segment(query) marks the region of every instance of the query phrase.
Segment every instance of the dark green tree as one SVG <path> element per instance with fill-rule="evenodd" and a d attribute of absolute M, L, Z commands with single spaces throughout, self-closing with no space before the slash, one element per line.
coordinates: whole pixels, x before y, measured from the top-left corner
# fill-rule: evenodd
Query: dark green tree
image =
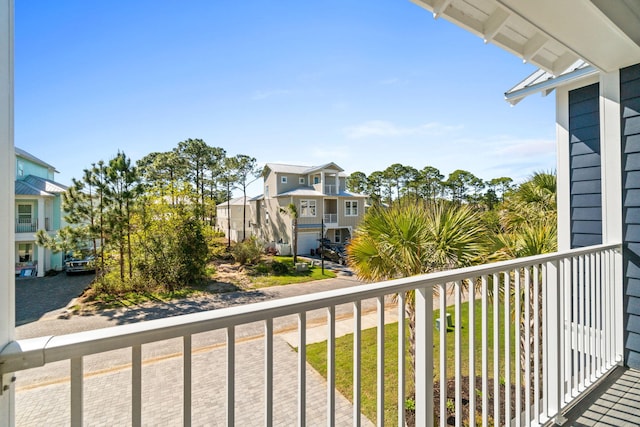
<path fill-rule="evenodd" d="M 120 281 L 125 283 L 125 260 L 128 265 L 128 276 L 130 280 L 133 276 L 132 251 L 131 239 L 132 227 L 131 218 L 137 197 L 141 195 L 142 189 L 136 168 L 131 165 L 131 160 L 122 152 L 118 152 L 117 156 L 110 160 L 106 172 L 105 193 L 108 197 L 108 224 L 110 233 L 113 237 L 110 243 L 117 248 L 119 255 Z"/>

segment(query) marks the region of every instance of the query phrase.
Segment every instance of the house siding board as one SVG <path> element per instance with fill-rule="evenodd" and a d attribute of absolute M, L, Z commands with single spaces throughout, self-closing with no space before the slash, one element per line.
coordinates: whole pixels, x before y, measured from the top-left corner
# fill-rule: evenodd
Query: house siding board
<path fill-rule="evenodd" d="M 627 172 L 623 183 L 624 183 L 624 188 L 627 189 L 636 189 L 640 188 L 640 171 L 629 171 L 631 172 Z"/>
<path fill-rule="evenodd" d="M 571 155 L 575 155 L 590 154 L 595 153 L 599 147 L 599 139 L 595 138 L 597 139 L 587 140 L 576 142 L 571 144 Z"/>
<path fill-rule="evenodd" d="M 600 179 L 601 175 L 601 166 L 596 167 L 575 169 L 571 170 L 571 182 L 586 181 L 596 179 Z"/>
<path fill-rule="evenodd" d="M 635 208 L 627 208 L 624 217 L 625 222 L 627 225 L 636 224 L 640 224 L 640 208 L 635 207 Z"/>
<path fill-rule="evenodd" d="M 601 182 L 600 128 L 599 117 L 599 84 L 593 84 L 569 92 L 569 124 L 570 146 L 570 178 L 571 244 L 573 248 L 602 243 L 602 215 Z"/>
<path fill-rule="evenodd" d="M 577 221 L 582 220 L 597 221 L 601 220 L 602 216 L 602 210 L 599 206 L 594 208 L 585 208 L 573 209 L 571 218 Z"/>
<path fill-rule="evenodd" d="M 628 313 L 636 316 L 640 316 L 640 299 L 636 296 L 629 296 L 628 295 L 626 308 Z"/>
<path fill-rule="evenodd" d="M 640 369 L 640 193 L 640 113 L 640 64 L 620 70 L 621 120 L 622 139 L 623 191 L 623 233 L 624 239 L 623 243 L 624 295 L 624 322 L 626 326 L 625 341 L 625 363 L 632 368 Z"/>
<path fill-rule="evenodd" d="M 573 234 L 572 236 L 571 243 L 572 247 L 576 248 L 590 246 L 600 244 L 602 240 L 601 234 Z"/>
<path fill-rule="evenodd" d="M 622 112 L 622 119 L 635 116 L 640 114 L 640 98 L 633 98 L 625 101 L 626 105 L 621 108 Z"/>
<path fill-rule="evenodd" d="M 636 153 L 640 151 L 640 135 L 631 135 L 626 137 L 626 140 L 625 153 Z"/>

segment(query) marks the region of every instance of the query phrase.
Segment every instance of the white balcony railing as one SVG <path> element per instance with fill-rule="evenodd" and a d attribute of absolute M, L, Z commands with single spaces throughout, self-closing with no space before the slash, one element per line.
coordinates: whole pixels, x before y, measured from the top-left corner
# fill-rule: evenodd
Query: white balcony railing
<path fill-rule="evenodd" d="M 334 224 L 338 223 L 338 218 L 337 214 L 333 213 L 325 213 L 324 216 L 324 223 L 327 224 Z"/>
<path fill-rule="evenodd" d="M 324 194 L 330 195 L 334 195 L 338 194 L 338 188 L 336 185 L 330 184 L 328 184 L 324 186 Z"/>
<path fill-rule="evenodd" d="M 0 352 L 0 373 L 9 373 L 62 361 L 70 361 L 68 397 L 71 425 L 78 426 L 95 417 L 88 409 L 83 364 L 89 355 L 130 347 L 130 375 L 123 378 L 130 383 L 110 396 L 104 388 L 99 390 L 100 400 L 113 405 L 114 400 L 130 400 L 129 409 L 119 412 L 118 416 L 130 416 L 130 420 L 110 420 L 114 423 L 142 424 L 144 411 L 143 394 L 155 391 L 143 387 L 147 374 L 154 381 L 165 381 L 161 388 L 182 387 L 182 393 L 164 395 L 164 401 L 154 404 L 164 411 L 174 404 L 185 425 L 210 418 L 233 426 L 237 419 L 238 399 L 248 398 L 265 425 L 272 425 L 274 417 L 274 394 L 274 368 L 280 353 L 274 350 L 274 320 L 293 315 L 297 320 L 297 367 L 286 365 L 290 391 L 298 409 L 285 415 L 290 425 L 318 424 L 306 407 L 317 399 L 307 399 L 306 347 L 308 327 L 318 322 L 313 310 L 323 310 L 323 323 L 328 340 L 325 414 L 328 425 L 336 425 L 336 328 L 337 317 L 352 319 L 353 331 L 353 425 L 361 426 L 362 391 L 362 308 L 373 299 L 377 316 L 377 415 L 384 415 L 384 386 L 385 309 L 394 304 L 389 296 L 398 295 L 398 366 L 397 403 L 404 408 L 407 379 L 405 360 L 406 315 L 403 306 L 409 294 L 415 297 L 415 403 L 416 426 L 444 425 L 449 412 L 460 423 L 475 425 L 476 420 L 497 425 L 537 425 L 559 416 L 564 408 L 621 359 L 622 281 L 619 245 L 601 246 L 514 260 L 325 292 L 67 335 L 15 341 Z M 253 322 L 263 323 L 264 358 L 250 365 L 253 378 L 257 369 L 264 385 L 249 396 L 238 396 L 240 343 L 244 340 L 237 328 Z M 143 350 L 154 343 L 175 338 L 182 340 L 182 367 L 167 371 L 142 360 Z M 194 372 L 193 362 L 204 350 L 192 344 L 195 335 L 216 330 L 225 335 L 219 347 L 226 354 Z M 227 411 L 204 414 L 193 410 L 195 386 L 225 374 L 224 387 L 209 387 L 196 400 L 222 400 Z M 447 328 L 446 306 L 453 312 L 453 326 Z M 435 331 L 434 308 L 441 310 L 438 316 L 439 330 Z M 404 411 L 398 411 L 398 425 L 404 426 Z M 454 381 L 456 390 L 448 395 L 447 384 Z M 464 303 L 465 296 L 474 295 L 474 304 Z M 440 419 L 433 420 L 434 409 L 439 411 Z M 50 402 L 52 394 L 42 398 Z"/>

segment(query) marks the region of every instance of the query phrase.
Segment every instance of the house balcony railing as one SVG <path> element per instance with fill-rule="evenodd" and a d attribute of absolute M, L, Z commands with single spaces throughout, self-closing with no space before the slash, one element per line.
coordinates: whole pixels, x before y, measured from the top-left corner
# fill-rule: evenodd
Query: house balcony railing
<path fill-rule="evenodd" d="M 38 228 L 38 224 L 37 219 L 32 219 L 28 220 L 22 219 L 18 219 L 16 222 L 15 233 L 25 233 L 36 232 Z"/>
<path fill-rule="evenodd" d="M 161 381 L 162 402 L 149 402 L 165 414 L 175 404 L 174 412 L 187 425 L 207 419 L 233 425 L 249 412 L 255 424 L 272 425 L 279 412 L 281 399 L 289 398 L 296 409 L 284 414 L 289 425 L 317 424 L 318 411 L 307 411 L 307 406 L 322 401 L 327 425 L 346 422 L 336 419 L 336 376 L 341 367 L 336 364 L 336 322 L 347 318 L 352 326 L 353 370 L 352 425 L 369 422 L 361 417 L 363 370 L 362 321 L 365 307 L 372 306 L 377 326 L 377 415 L 379 421 L 385 412 L 385 342 L 392 342 L 398 354 L 396 391 L 399 408 L 404 408 L 409 374 L 406 357 L 407 316 L 404 306 L 410 294 L 415 312 L 415 412 L 416 426 L 445 425 L 451 413 L 459 424 L 474 424 L 481 419 L 483 425 L 539 425 L 560 417 L 564 409 L 622 360 L 622 286 L 620 245 L 601 245 L 588 248 L 513 260 L 348 288 L 60 336 L 21 340 L 10 343 L 0 354 L 0 373 L 4 374 L 69 360 L 70 385 L 63 400 L 69 402 L 72 427 L 97 418 L 87 405 L 99 395 L 101 401 L 131 403 L 117 414 L 131 419 L 110 422 L 141 425 L 150 410 L 143 395 L 156 391 L 144 386 L 148 382 Z M 86 395 L 85 359 L 91 361 L 90 355 L 119 349 L 132 349 L 126 355 L 131 365 L 118 377 L 126 383 L 109 393 L 102 388 Z M 310 377 L 306 369 L 308 328 L 317 327 L 320 316 L 327 340 L 326 391 L 321 398 L 307 395 Z M 251 377 L 262 376 L 261 386 L 239 394 L 243 375 L 242 328 L 255 321 L 262 325 L 262 358 L 250 363 Z M 274 323 L 292 317 L 298 326 L 289 330 L 297 343 L 296 362 L 277 363 L 282 354 L 274 349 Z M 143 354 L 155 359 L 153 343 L 173 339 L 181 340 L 182 355 L 170 371 L 143 360 Z M 199 366 L 196 362 L 212 343 L 195 345 L 204 332 L 219 331 L 218 351 L 223 353 Z M 398 338 L 393 341 L 383 331 L 390 310 L 398 316 Z M 286 370 L 286 393 L 274 393 L 274 371 Z M 215 399 L 222 401 L 227 410 L 211 411 Z M 397 425 L 404 426 L 404 411 L 398 411 Z M 451 324 L 445 315 L 445 308 L 453 314 Z M 446 391 L 452 382 L 454 391 Z M 42 396 L 49 402 L 54 396 Z M 205 399 L 207 405 L 195 405 Z"/>
<path fill-rule="evenodd" d="M 335 213 L 325 213 L 324 216 L 324 223 L 327 224 L 337 224 L 338 222 L 338 215 Z"/>
<path fill-rule="evenodd" d="M 329 195 L 334 195 L 338 194 L 338 187 L 335 185 L 329 184 L 324 186 L 324 194 Z"/>
<path fill-rule="evenodd" d="M 16 223 L 15 232 L 18 233 L 35 233 L 39 227 L 38 220 L 35 218 L 29 220 L 21 219 L 16 219 Z M 45 231 L 51 231 L 50 222 L 50 218 L 46 217 L 45 220 Z"/>

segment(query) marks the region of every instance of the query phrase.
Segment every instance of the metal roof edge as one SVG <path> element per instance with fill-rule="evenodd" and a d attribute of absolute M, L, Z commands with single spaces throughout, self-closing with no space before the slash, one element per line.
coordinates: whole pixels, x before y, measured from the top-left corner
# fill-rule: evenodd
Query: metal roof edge
<path fill-rule="evenodd" d="M 574 70 L 574 71 L 554 77 L 552 77 L 542 82 L 533 84 L 516 90 L 511 89 L 504 94 L 506 101 L 513 105 L 515 105 L 527 96 L 544 91 L 546 95 L 559 86 L 585 78 L 599 73 L 600 71 L 592 65 L 588 65 L 588 66 Z"/>

